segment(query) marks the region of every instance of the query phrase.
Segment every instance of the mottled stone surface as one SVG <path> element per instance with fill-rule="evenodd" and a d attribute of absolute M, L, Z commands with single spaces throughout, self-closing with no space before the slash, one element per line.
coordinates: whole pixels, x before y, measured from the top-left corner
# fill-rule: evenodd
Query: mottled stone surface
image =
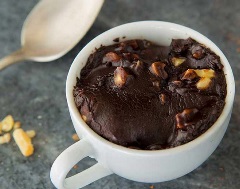
<path fill-rule="evenodd" d="M 20 120 L 24 129 L 36 129 L 37 135 L 33 141 L 35 148 L 35 154 L 28 158 L 23 158 L 13 140 L 10 144 L 0 146 L 0 189 L 50 189 L 54 188 L 49 178 L 49 173 L 51 165 L 60 152 L 73 143 L 71 137 L 74 132 L 65 100 L 65 80 L 72 61 L 79 51 L 92 39 L 104 31 L 121 24 L 141 20 L 161 20 L 173 22 L 190 27 L 200 32 L 208 37 L 222 49 L 232 66 L 236 82 L 236 94 L 232 118 L 225 137 L 217 149 L 209 159 L 193 172 L 176 180 L 162 183 L 153 184 L 154 188 L 175 189 L 238 189 L 240 185 L 240 108 L 240 29 L 240 4 L 238 0 L 219 0 L 185 1 L 153 0 L 149 1 L 141 0 L 106 0 L 102 10 L 92 28 L 76 47 L 66 55 L 58 60 L 46 63 L 23 62 L 10 67 L 0 72 L 0 119 L 8 114 L 12 114 L 16 120 Z M 22 25 L 27 15 L 38 0 L 28 1 L 0 0 L 0 57 L 6 55 L 20 47 L 20 34 Z M 124 179 L 116 175 L 112 175 L 95 182 L 84 188 L 93 189 L 105 189 L 150 188 L 152 184 L 138 183 Z M 78 168 L 71 172 L 72 174 L 82 170 L 94 164 L 94 160 L 88 158 L 78 164 Z"/>

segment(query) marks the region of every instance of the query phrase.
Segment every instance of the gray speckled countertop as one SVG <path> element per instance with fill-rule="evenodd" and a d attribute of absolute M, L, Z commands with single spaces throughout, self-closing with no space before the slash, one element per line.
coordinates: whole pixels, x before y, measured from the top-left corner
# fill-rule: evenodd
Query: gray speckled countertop
<path fill-rule="evenodd" d="M 13 115 L 16 120 L 21 120 L 23 129 L 36 129 L 37 135 L 33 141 L 35 148 L 35 154 L 28 158 L 23 157 L 13 140 L 8 144 L 0 146 L 0 189 L 47 189 L 54 188 L 49 178 L 50 167 L 54 160 L 62 151 L 73 143 L 71 136 L 74 132 L 67 107 L 65 96 L 65 81 L 70 65 L 77 54 L 92 38 L 113 27 L 124 23 L 141 20 L 160 20 L 173 22 L 193 28 L 210 38 L 225 54 L 232 66 L 236 82 L 236 94 L 232 117 L 229 127 L 224 138 L 218 148 L 209 159 L 193 172 L 176 180 L 162 183 L 153 184 L 154 188 L 169 189 L 240 189 L 240 94 L 239 88 L 240 84 L 240 6 L 239 0 L 202 0 L 196 1 L 184 0 L 180 1 L 158 0 L 106 0 L 102 9 L 92 28 L 76 47 L 66 55 L 58 60 L 46 63 L 23 62 L 10 67 L 0 72 L 0 120 L 8 114 Z M 20 47 L 20 33 L 23 22 L 30 11 L 38 0 L 23 0 L 19 1 L 11 0 L 0 0 L 0 58 Z M 146 184 L 129 181 L 114 174 L 93 183 L 85 188 L 92 189 L 103 189 L 152 188 L 152 184 Z M 71 174 L 78 172 L 94 164 L 94 160 L 86 157 Z"/>

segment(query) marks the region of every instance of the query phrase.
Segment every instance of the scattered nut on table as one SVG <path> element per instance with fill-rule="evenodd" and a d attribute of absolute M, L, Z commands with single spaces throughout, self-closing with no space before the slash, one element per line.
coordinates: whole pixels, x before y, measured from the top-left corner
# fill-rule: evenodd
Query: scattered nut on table
<path fill-rule="evenodd" d="M 13 126 L 13 129 L 16 129 L 21 127 L 21 122 L 17 121 L 16 121 Z"/>
<path fill-rule="evenodd" d="M 6 133 L 2 136 L 0 136 L 0 144 L 2 144 L 9 143 L 11 139 L 11 137 L 10 133 Z"/>
<path fill-rule="evenodd" d="M 31 156 L 33 154 L 34 150 L 34 149 L 31 139 L 23 129 L 19 128 L 15 130 L 14 129 L 13 136 L 13 137 L 21 152 L 25 157 Z"/>
<path fill-rule="evenodd" d="M 36 136 L 36 132 L 33 130 L 30 130 L 26 131 L 26 133 L 30 138 L 34 138 Z"/>
<path fill-rule="evenodd" d="M 76 133 L 72 135 L 72 139 L 75 141 L 79 141 L 80 140 L 77 134 Z"/>
<path fill-rule="evenodd" d="M 7 132 L 11 131 L 13 127 L 14 123 L 14 120 L 12 116 L 10 115 L 7 116 L 3 119 L 1 123 L 2 125 L 2 131 Z"/>
<path fill-rule="evenodd" d="M 11 115 L 7 115 L 0 123 L 0 134 L 5 133 L 1 136 L 0 137 L 0 144 L 5 144 L 10 142 L 11 140 L 11 130 L 14 129 L 12 135 L 13 133 L 13 137 L 20 150 L 25 157 L 27 157 L 33 154 L 34 150 L 33 144 L 32 143 L 31 138 L 35 137 L 36 133 L 34 130 L 29 130 L 25 132 L 24 130 L 20 128 L 21 126 L 21 122 L 18 121 L 14 122 L 14 120 L 12 116 Z"/>

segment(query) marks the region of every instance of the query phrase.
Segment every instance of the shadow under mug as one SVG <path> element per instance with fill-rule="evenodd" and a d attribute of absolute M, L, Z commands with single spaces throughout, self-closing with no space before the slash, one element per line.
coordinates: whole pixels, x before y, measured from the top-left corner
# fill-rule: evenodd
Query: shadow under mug
<path fill-rule="evenodd" d="M 219 144 L 228 126 L 231 114 L 235 91 L 235 85 L 232 71 L 227 59 L 219 48 L 210 40 L 198 32 L 186 27 L 172 23 L 157 21 L 141 21 L 122 25 L 109 30 L 98 36 L 86 45 L 77 56 L 72 64 L 67 77 L 66 86 L 66 94 L 68 106 L 74 127 L 81 140 L 69 147 L 59 155 L 53 164 L 51 169 L 50 176 L 53 183 L 58 189 L 75 189 L 83 187 L 101 178 L 114 173 L 122 177 L 135 181 L 150 183 L 168 181 L 182 176 L 190 172 L 199 166 L 209 157 Z M 226 76 L 227 90 L 226 103 L 221 115 L 213 125 L 203 134 L 194 140 L 186 144 L 174 148 L 154 151 L 148 151 L 131 149 L 111 143 L 95 133 L 82 119 L 75 105 L 73 95 L 73 88 L 76 83 L 76 77 L 79 77 L 81 69 L 84 67 L 90 54 L 102 45 L 110 45 L 114 43 L 113 39 L 118 38 L 126 40 L 133 39 L 145 39 L 161 45 L 170 45 L 172 38 L 180 38 L 185 39 L 190 37 L 207 46 L 218 55 L 219 55 L 224 66 L 224 72 Z M 74 165 L 87 156 L 89 156 L 96 159 L 98 163 L 91 167 L 73 176 L 66 179 L 67 174 Z"/>

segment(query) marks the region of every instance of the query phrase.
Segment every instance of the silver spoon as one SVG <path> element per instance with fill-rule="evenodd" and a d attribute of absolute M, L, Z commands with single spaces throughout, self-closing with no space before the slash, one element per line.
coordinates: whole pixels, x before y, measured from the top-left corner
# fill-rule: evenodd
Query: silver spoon
<path fill-rule="evenodd" d="M 21 43 L 22 47 L 18 50 L 0 60 L 0 70 L 14 63 L 24 60 L 31 60 L 39 62 L 45 62 L 54 60 L 64 55 L 74 47 L 86 33 L 89 29 L 93 23 L 99 12 L 103 4 L 104 0 L 41 0 L 33 9 L 28 16 L 25 21 L 23 25 L 21 36 Z"/>

